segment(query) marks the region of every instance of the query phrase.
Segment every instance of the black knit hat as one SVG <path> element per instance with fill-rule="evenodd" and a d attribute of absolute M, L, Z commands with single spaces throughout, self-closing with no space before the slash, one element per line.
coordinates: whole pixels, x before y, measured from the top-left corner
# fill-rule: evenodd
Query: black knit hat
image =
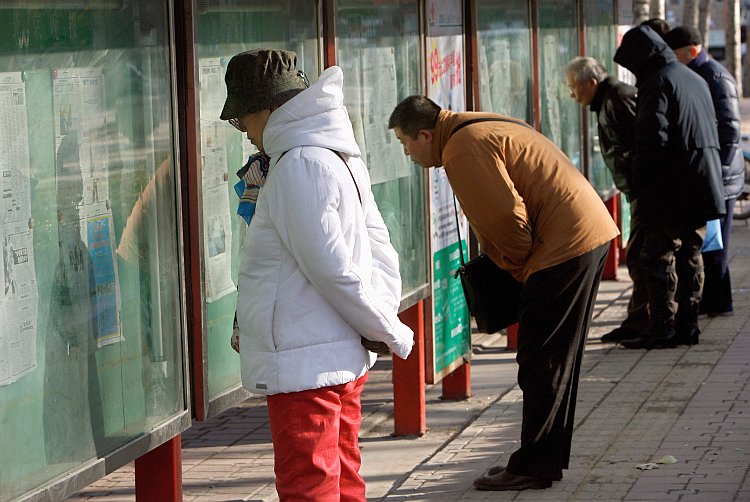
<path fill-rule="evenodd" d="M 227 98 L 221 114 L 221 120 L 228 120 L 283 104 L 307 86 L 305 75 L 296 69 L 296 52 L 280 50 L 257 49 L 234 55 L 228 64 L 225 79 L 227 90 Z"/>
<path fill-rule="evenodd" d="M 702 38 L 700 33 L 696 28 L 689 26 L 679 26 L 672 29 L 663 37 L 671 49 L 677 49 L 688 46 L 699 45 L 703 44 Z"/>

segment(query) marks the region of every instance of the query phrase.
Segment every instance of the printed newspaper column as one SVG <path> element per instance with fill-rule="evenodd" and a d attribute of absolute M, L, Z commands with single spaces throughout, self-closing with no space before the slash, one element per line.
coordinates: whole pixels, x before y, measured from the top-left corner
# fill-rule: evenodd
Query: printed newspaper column
<path fill-rule="evenodd" d="M 21 72 L 0 73 L 0 138 L 4 139 L 0 153 L 0 203 L 2 234 L 0 255 L 4 264 L 0 269 L 0 385 L 11 384 L 37 367 L 36 349 L 38 300 L 37 282 L 34 261 L 31 208 L 31 189 L 25 83 Z"/>
<path fill-rule="evenodd" d="M 236 287 L 231 276 L 231 253 L 232 231 L 230 213 L 228 183 L 228 165 L 226 143 L 227 125 L 218 119 L 218 114 L 222 107 L 226 97 L 224 82 L 224 61 L 220 58 L 200 58 L 199 63 L 200 105 L 200 117 L 203 213 L 205 277 L 205 294 L 207 302 L 213 302 L 235 291 Z"/>
<path fill-rule="evenodd" d="M 430 197 L 430 229 L 432 256 L 433 344 L 428 344 L 427 350 L 432 352 L 427 364 L 432 363 L 432 371 L 428 371 L 428 380 L 431 376 L 435 382 L 471 357 L 470 342 L 471 329 L 469 316 L 460 282 L 454 275 L 460 265 L 458 238 L 453 200 L 453 192 L 442 168 L 432 168 L 429 175 Z M 465 111 L 464 85 L 462 1 L 458 0 L 427 0 L 428 26 L 427 35 L 428 97 L 444 108 L 459 111 Z M 468 229 L 465 218 L 458 214 L 462 227 L 463 247 L 466 255 Z"/>
<path fill-rule="evenodd" d="M 61 263 L 67 278 L 75 277 L 92 286 L 90 292 L 80 291 L 75 293 L 77 301 L 92 301 L 94 338 L 98 348 L 123 340 L 121 325 L 121 303 L 118 273 L 115 256 L 115 239 L 109 195 L 109 163 L 105 82 L 102 68 L 93 67 L 53 69 L 53 104 L 56 151 L 56 183 L 59 211 L 64 215 L 60 223 L 59 234 L 61 250 Z"/>

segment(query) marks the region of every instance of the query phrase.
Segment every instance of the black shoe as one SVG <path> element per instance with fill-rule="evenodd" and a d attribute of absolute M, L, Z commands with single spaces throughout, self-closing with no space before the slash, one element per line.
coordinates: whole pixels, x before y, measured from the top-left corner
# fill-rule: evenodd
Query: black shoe
<path fill-rule="evenodd" d="M 552 486 L 553 481 L 529 476 L 514 474 L 504 469 L 497 474 L 493 475 L 485 475 L 478 478 L 473 482 L 475 488 L 479 490 L 490 491 L 504 491 L 534 489 L 544 489 Z"/>
<path fill-rule="evenodd" d="M 665 331 L 661 332 L 656 336 L 650 335 L 647 330 L 642 337 L 632 340 L 624 340 L 620 343 L 624 348 L 631 349 L 644 349 L 675 348 L 679 343 L 679 339 L 674 329 L 669 328 Z"/>
<path fill-rule="evenodd" d="M 692 326 L 692 327 L 685 329 L 679 331 L 677 335 L 677 345 L 689 345 L 687 346 L 697 345 L 699 342 L 700 329 L 696 326 Z"/>
<path fill-rule="evenodd" d="M 617 343 L 624 340 L 632 340 L 640 337 L 641 333 L 635 330 L 621 326 L 603 335 L 600 339 L 602 343 Z"/>

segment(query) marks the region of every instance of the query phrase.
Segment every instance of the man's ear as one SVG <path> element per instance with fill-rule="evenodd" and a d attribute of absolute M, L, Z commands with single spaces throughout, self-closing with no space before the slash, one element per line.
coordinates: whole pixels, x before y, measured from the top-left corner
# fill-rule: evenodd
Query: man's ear
<path fill-rule="evenodd" d="M 425 129 L 421 129 L 418 133 L 417 138 L 424 138 L 427 142 L 432 142 L 433 138 L 433 130 Z"/>
<path fill-rule="evenodd" d="M 690 45 L 690 51 L 691 59 L 694 59 L 700 53 L 701 49 L 701 47 L 696 45 L 692 45 L 691 47 Z"/>

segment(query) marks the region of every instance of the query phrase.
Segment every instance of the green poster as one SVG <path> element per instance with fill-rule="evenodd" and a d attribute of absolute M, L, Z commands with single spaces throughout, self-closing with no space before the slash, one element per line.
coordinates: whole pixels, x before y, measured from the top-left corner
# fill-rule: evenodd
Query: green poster
<path fill-rule="evenodd" d="M 470 349 L 470 320 L 459 277 L 455 277 L 455 273 L 460 264 L 458 241 L 438 251 L 433 256 L 433 280 L 434 288 L 433 292 L 435 349 L 435 372 L 439 373 L 455 361 L 462 358 Z M 464 257 L 468 260 L 466 241 L 463 241 Z"/>

